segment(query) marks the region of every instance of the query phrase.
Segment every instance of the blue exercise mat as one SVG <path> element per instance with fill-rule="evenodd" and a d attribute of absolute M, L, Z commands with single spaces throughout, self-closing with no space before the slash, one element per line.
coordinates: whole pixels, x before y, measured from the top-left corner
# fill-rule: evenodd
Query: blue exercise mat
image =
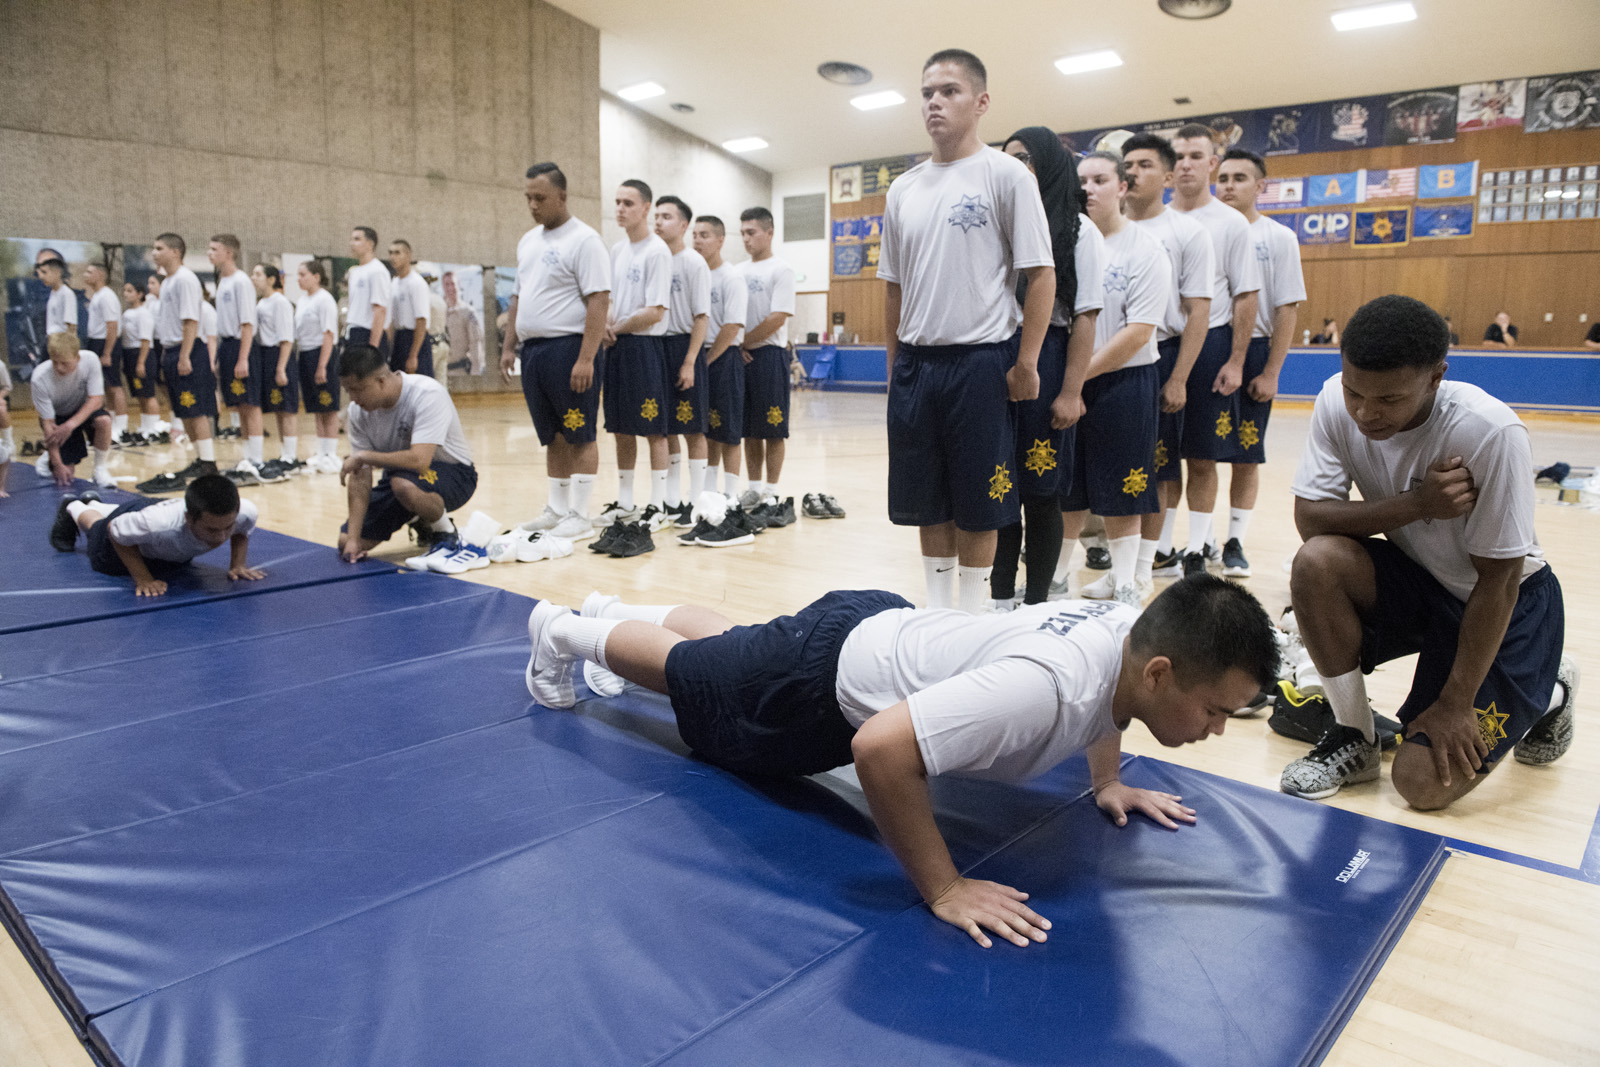
<path fill-rule="evenodd" d="M 248 595 L 394 571 L 394 564 L 368 559 L 352 565 L 341 561 L 333 548 L 259 529 L 251 537 L 249 562 L 268 573 L 261 581 L 232 581 L 227 575 L 228 545 L 198 558 L 188 570 L 169 582 L 168 592 L 160 598 L 136 598 L 131 579 L 106 576 L 93 571 L 86 558 L 85 538 L 80 535 L 75 553 L 57 553 L 47 540 L 61 494 L 28 469 L 25 474 L 40 484 L 39 490 L 19 492 L 0 502 L 0 541 L 6 545 L 6 556 L 0 576 L 0 635 L 104 617 L 170 609 L 189 602 Z M 101 493 L 109 504 L 137 498 L 114 490 Z"/>

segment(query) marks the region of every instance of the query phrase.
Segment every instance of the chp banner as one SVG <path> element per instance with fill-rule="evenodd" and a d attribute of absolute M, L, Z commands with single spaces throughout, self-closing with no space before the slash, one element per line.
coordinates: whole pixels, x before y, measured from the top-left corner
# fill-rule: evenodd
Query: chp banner
<path fill-rule="evenodd" d="M 1298 243 L 1302 245 L 1321 245 L 1344 244 L 1349 242 L 1352 223 L 1351 212 L 1344 210 L 1329 210 L 1286 214 L 1274 216 L 1275 220 L 1292 229 L 1295 233 Z"/>
<path fill-rule="evenodd" d="M 1410 208 L 1386 209 L 1355 212 L 1352 230 L 1352 244 L 1356 246 L 1402 246 L 1408 244 L 1410 213 Z"/>

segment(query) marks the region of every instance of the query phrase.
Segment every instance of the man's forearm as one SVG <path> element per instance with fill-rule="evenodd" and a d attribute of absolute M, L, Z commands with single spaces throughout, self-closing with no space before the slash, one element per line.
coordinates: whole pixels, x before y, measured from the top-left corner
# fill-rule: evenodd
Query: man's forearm
<path fill-rule="evenodd" d="M 1297 321 L 1298 306 L 1294 304 L 1287 304 L 1274 309 L 1268 359 L 1263 373 L 1275 377 L 1280 373 L 1292 341 Z"/>
<path fill-rule="evenodd" d="M 370 331 L 370 335 L 375 338 L 384 335 L 387 319 L 387 310 L 383 305 L 373 304 L 372 309 L 372 325 Z"/>
<path fill-rule="evenodd" d="M 414 361 L 420 356 L 420 351 L 427 336 L 427 320 L 423 317 L 418 317 L 413 324 L 411 349 L 408 355 L 408 361 Z M 514 331 L 510 331 L 514 335 Z"/>
<path fill-rule="evenodd" d="M 1121 369 L 1150 339 L 1154 328 L 1152 324 L 1130 323 L 1120 329 L 1101 350 L 1094 354 L 1091 364 L 1091 374 L 1096 377 Z"/>
<path fill-rule="evenodd" d="M 892 379 L 892 368 L 897 355 L 898 335 L 901 313 L 902 294 L 899 284 L 890 281 L 886 284 L 885 303 L 885 328 L 887 363 L 890 378 Z"/>
<path fill-rule="evenodd" d="M 776 312 L 769 314 L 755 329 L 747 331 L 742 347 L 748 349 L 758 347 L 781 328 L 789 317 L 787 313 Z"/>
<path fill-rule="evenodd" d="M 617 335 L 641 333 L 651 328 L 661 321 L 664 315 L 664 309 L 660 307 L 647 307 L 639 310 L 617 324 L 614 330 Z"/>
<path fill-rule="evenodd" d="M 704 345 L 709 327 L 709 315 L 701 314 L 694 317 L 685 364 L 690 366 L 696 360 L 700 351 Z"/>
<path fill-rule="evenodd" d="M 1089 747 L 1086 754 L 1091 776 L 1092 789 L 1097 793 L 1103 788 L 1120 780 L 1121 753 L 1119 732 L 1113 732 Z"/>
<path fill-rule="evenodd" d="M 708 363 L 714 363 L 728 348 L 733 347 L 742 324 L 734 323 L 727 323 L 722 326 L 712 344 L 708 357 Z"/>
<path fill-rule="evenodd" d="M 154 580 L 145 560 L 136 546 L 123 545 L 113 538 L 109 538 L 115 552 L 136 583 L 148 583 Z"/>
<path fill-rule="evenodd" d="M 1371 501 L 1308 500 L 1296 497 L 1294 515 L 1297 528 L 1304 541 L 1318 535 L 1335 534 L 1358 538 L 1375 536 L 1407 525 L 1421 517 L 1413 493 L 1409 492 L 1383 499 Z"/>
<path fill-rule="evenodd" d="M 884 840 L 925 900 L 931 902 L 960 877 L 934 820 L 924 767 L 911 728 L 905 703 L 875 715 L 892 717 L 885 724 L 894 723 L 890 729 L 874 728 L 875 739 L 853 747 L 856 772 L 872 816 Z"/>
<path fill-rule="evenodd" d="M 1189 298 L 1184 309 L 1185 325 L 1180 337 L 1179 354 L 1171 376 L 1180 382 L 1187 381 L 1202 349 L 1209 329 L 1210 298 Z"/>
<path fill-rule="evenodd" d="M 364 524 L 365 513 L 368 507 L 372 484 L 370 471 L 363 470 L 349 476 L 347 480 L 347 498 L 348 514 L 346 528 L 349 536 L 358 540 Z"/>
<path fill-rule="evenodd" d="M 1242 366 L 1246 358 L 1259 306 L 1259 293 L 1253 291 L 1236 295 L 1233 300 L 1232 331 L 1232 350 L 1229 362 Z"/>
<path fill-rule="evenodd" d="M 1065 369 L 1060 396 L 1068 397 L 1081 395 L 1083 384 L 1087 379 L 1094 352 L 1095 329 L 1099 311 L 1093 310 L 1074 315 L 1072 330 L 1067 343 Z"/>
<path fill-rule="evenodd" d="M 518 346 L 516 325 L 518 312 L 518 297 L 514 294 L 508 303 L 507 320 L 507 328 L 502 339 L 502 355 L 513 353 Z"/>
<path fill-rule="evenodd" d="M 580 345 L 579 360 L 592 362 L 596 357 L 605 333 L 610 301 L 609 290 L 585 296 L 584 300 L 586 311 L 584 328 Z"/>
<path fill-rule="evenodd" d="M 1055 271 L 1053 267 L 1035 267 L 1026 272 L 1028 282 L 1023 311 L 1023 320 L 1017 362 L 1021 366 L 1036 367 L 1043 341 L 1050 324 L 1055 305 L 1056 291 Z"/>
<path fill-rule="evenodd" d="M 1440 694 L 1440 700 L 1470 708 L 1504 641 L 1507 628 L 1519 596 L 1523 557 L 1512 560 L 1497 560 L 1487 574 L 1482 569 L 1462 613 L 1455 658 L 1448 678 Z"/>
<path fill-rule="evenodd" d="M 190 359 L 193 347 L 198 335 L 198 320 L 183 320 L 183 334 L 179 352 L 179 359 L 186 361 Z"/>
<path fill-rule="evenodd" d="M 248 545 L 248 535 L 236 533 L 230 537 L 230 570 L 239 570 L 247 567 Z"/>
<path fill-rule="evenodd" d="M 437 450 L 437 446 L 433 444 L 418 444 L 406 450 L 393 452 L 379 452 L 363 450 L 352 453 L 352 458 L 356 459 L 370 467 L 385 469 L 400 469 L 420 472 L 428 469 Z"/>
<path fill-rule="evenodd" d="M 115 324 L 108 322 L 102 352 L 102 360 L 105 365 L 110 365 L 110 361 L 115 359 L 118 353 L 118 347 L 119 327 Z"/>

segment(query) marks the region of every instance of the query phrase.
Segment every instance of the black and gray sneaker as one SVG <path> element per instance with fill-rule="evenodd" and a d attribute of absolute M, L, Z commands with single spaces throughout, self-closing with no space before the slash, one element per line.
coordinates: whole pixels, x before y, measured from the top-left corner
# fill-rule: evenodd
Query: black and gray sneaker
<path fill-rule="evenodd" d="M 1307 743 L 1315 743 L 1338 724 L 1330 704 L 1320 686 L 1307 685 L 1302 690 L 1289 680 L 1281 680 L 1271 696 L 1272 712 L 1267 726 L 1279 735 Z M 1398 721 L 1374 712 L 1373 719 L 1379 747 L 1387 752 L 1398 744 L 1403 727 Z"/>
<path fill-rule="evenodd" d="M 711 528 L 697 538 L 696 543 L 702 546 L 713 548 L 727 547 L 753 543 L 756 534 L 741 519 L 746 518 L 736 509 L 730 509 L 722 522 Z"/>
<path fill-rule="evenodd" d="M 1229 577 L 1249 577 L 1251 573 L 1250 565 L 1248 560 L 1243 553 L 1241 542 L 1236 538 L 1230 538 L 1223 547 L 1222 553 L 1223 575 Z"/>
<path fill-rule="evenodd" d="M 1103 571 L 1111 569 L 1111 561 L 1109 549 L 1097 546 L 1086 549 L 1086 565 L 1088 569 Z"/>
<path fill-rule="evenodd" d="M 685 545 L 694 545 L 698 543 L 700 537 L 715 528 L 710 522 L 701 517 L 692 528 L 685 532 L 677 535 L 678 542 Z"/>
<path fill-rule="evenodd" d="M 191 482 L 202 475 L 218 473 L 218 467 L 214 461 L 197 458 L 177 474 Z"/>
<path fill-rule="evenodd" d="M 673 516 L 673 526 L 682 529 L 690 529 L 696 525 L 696 521 L 693 516 L 693 505 L 687 502 L 683 502 L 676 506 L 668 506 L 665 510 Z"/>
<path fill-rule="evenodd" d="M 592 551 L 602 554 L 609 554 L 628 526 L 625 522 L 617 521 L 606 527 L 599 537 L 590 543 L 588 547 Z"/>
<path fill-rule="evenodd" d="M 262 483 L 277 483 L 287 481 L 292 473 L 282 459 L 275 459 L 264 462 L 257 470 L 257 476 Z"/>
<path fill-rule="evenodd" d="M 802 497 L 802 512 L 807 518 L 823 519 L 832 518 L 831 513 L 819 494 L 807 493 Z"/>
<path fill-rule="evenodd" d="M 1182 572 L 1184 579 L 1197 574 L 1206 574 L 1206 556 L 1201 552 L 1190 552 L 1183 555 Z"/>
<path fill-rule="evenodd" d="M 780 528 L 791 525 L 797 521 L 793 497 L 788 497 L 782 503 L 767 505 L 767 512 L 764 519 L 769 527 Z"/>
<path fill-rule="evenodd" d="M 842 518 L 846 517 L 846 512 L 834 497 L 828 494 L 819 494 L 821 500 L 828 510 L 830 518 Z"/>
<path fill-rule="evenodd" d="M 741 529 L 745 532 L 754 535 L 764 534 L 768 524 L 762 519 L 750 513 L 735 508 L 729 510 L 728 517 Z"/>
<path fill-rule="evenodd" d="M 627 525 L 609 552 L 613 558 L 629 558 L 644 554 L 655 550 L 655 545 L 649 525 L 643 521 Z"/>
<path fill-rule="evenodd" d="M 1345 785 L 1374 781 L 1380 776 L 1381 756 L 1377 745 L 1366 740 L 1362 732 L 1352 727 L 1336 725 L 1327 731 L 1308 755 L 1289 764 L 1282 773 L 1279 786 L 1284 793 L 1312 800 L 1323 799 L 1332 795 Z"/>
<path fill-rule="evenodd" d="M 1183 554 L 1175 549 L 1166 553 L 1157 552 L 1154 558 L 1152 574 L 1153 578 L 1176 578 L 1181 576 L 1183 572 Z"/>
<path fill-rule="evenodd" d="M 1551 763 L 1566 753 L 1572 743 L 1574 728 L 1573 710 L 1580 673 L 1577 662 L 1563 653 L 1558 672 L 1558 683 L 1563 686 L 1565 691 L 1562 703 L 1539 719 L 1515 747 L 1514 754 L 1518 762 L 1531 765 L 1541 765 Z"/>
<path fill-rule="evenodd" d="M 137 484 L 135 488 L 139 493 L 150 494 L 159 494 L 183 491 L 187 486 L 190 479 L 180 472 L 165 472 L 143 482 Z"/>
<path fill-rule="evenodd" d="M 56 551 L 65 553 L 74 551 L 78 533 L 77 523 L 68 510 L 70 504 L 81 502 L 81 497 L 66 495 L 59 500 L 56 514 L 49 532 L 48 539 L 50 544 Z"/>

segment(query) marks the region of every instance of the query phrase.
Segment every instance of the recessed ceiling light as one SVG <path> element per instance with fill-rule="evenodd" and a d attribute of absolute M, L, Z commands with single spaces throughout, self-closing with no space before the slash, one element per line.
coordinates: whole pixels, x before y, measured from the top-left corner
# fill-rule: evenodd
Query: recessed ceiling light
<path fill-rule="evenodd" d="M 1112 49 L 1067 56 L 1056 61 L 1055 66 L 1064 74 L 1072 74 L 1117 67 L 1123 64 L 1122 58 Z"/>
<path fill-rule="evenodd" d="M 685 102 L 675 102 L 669 105 L 672 110 L 679 113 L 693 113 L 695 110 L 694 106 Z"/>
<path fill-rule="evenodd" d="M 1337 31 L 1348 31 L 1413 21 L 1417 19 L 1415 7 L 1409 2 L 1379 4 L 1336 12 L 1329 17 Z"/>
<path fill-rule="evenodd" d="M 1192 99 L 1187 96 L 1179 96 L 1173 98 L 1173 102 L 1175 105 L 1184 106 L 1192 104 Z"/>
<path fill-rule="evenodd" d="M 1231 6 L 1231 0 L 1158 0 L 1158 6 L 1164 12 L 1173 17 L 1189 20 L 1199 20 L 1214 17 L 1227 11 Z"/>
<path fill-rule="evenodd" d="M 860 110 L 865 111 L 903 104 L 906 100 L 901 94 L 893 90 L 885 90 L 853 97 L 850 102 L 853 106 Z"/>
<path fill-rule="evenodd" d="M 655 82 L 645 82 L 617 90 L 617 96 L 625 101 L 634 102 L 666 94 L 665 88 Z"/>
<path fill-rule="evenodd" d="M 761 149 L 768 147 L 768 142 L 759 137 L 746 137 L 723 142 L 722 147 L 729 152 L 738 153 L 744 153 Z"/>
<path fill-rule="evenodd" d="M 866 68 L 857 64 L 840 61 L 830 61 L 818 65 L 817 72 L 823 79 L 836 84 L 851 85 L 866 84 L 872 80 L 872 73 Z"/>

